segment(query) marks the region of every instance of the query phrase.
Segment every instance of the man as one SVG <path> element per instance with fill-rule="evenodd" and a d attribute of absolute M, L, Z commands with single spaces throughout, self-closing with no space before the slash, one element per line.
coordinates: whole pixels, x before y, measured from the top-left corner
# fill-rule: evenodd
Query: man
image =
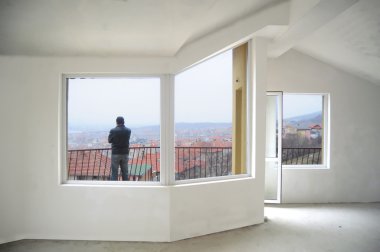
<path fill-rule="evenodd" d="M 111 180 L 116 181 L 118 180 L 118 169 L 120 164 L 123 182 L 128 180 L 128 163 L 129 147 L 129 143 L 131 132 L 131 130 L 124 125 L 124 118 L 120 116 L 116 118 L 116 122 L 117 126 L 115 128 L 111 129 L 108 138 L 108 142 L 112 144 L 111 171 Z"/>

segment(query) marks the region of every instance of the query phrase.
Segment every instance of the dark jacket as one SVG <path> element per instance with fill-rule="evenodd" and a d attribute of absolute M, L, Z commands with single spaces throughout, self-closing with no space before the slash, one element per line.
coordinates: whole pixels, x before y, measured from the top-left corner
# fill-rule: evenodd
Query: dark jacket
<path fill-rule="evenodd" d="M 110 130 L 110 132 L 108 138 L 108 142 L 112 144 L 112 154 L 129 154 L 129 143 L 131 132 L 131 130 L 123 125 L 118 125 L 118 126 Z"/>

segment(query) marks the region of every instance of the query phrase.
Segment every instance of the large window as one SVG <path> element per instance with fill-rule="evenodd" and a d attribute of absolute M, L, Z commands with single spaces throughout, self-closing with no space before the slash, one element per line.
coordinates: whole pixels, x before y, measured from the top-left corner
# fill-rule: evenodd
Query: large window
<path fill-rule="evenodd" d="M 68 180 L 110 180 L 111 154 L 111 146 L 108 142 L 108 136 L 110 129 L 116 126 L 115 118 L 122 115 L 125 119 L 125 126 L 131 129 L 130 146 L 128 165 L 128 180 L 139 181 L 160 181 L 160 78 L 73 78 L 66 78 L 67 92 L 67 150 L 66 175 Z M 121 180 L 120 169 L 118 179 Z"/>
<path fill-rule="evenodd" d="M 247 60 L 247 44 L 227 51 L 197 65 L 179 74 L 175 78 L 175 180 L 199 179 L 231 175 L 247 174 L 246 155 L 247 92 L 246 78 Z"/>
<path fill-rule="evenodd" d="M 165 75 L 158 77 L 120 77 L 105 75 L 64 75 L 63 94 L 66 102 L 62 108 L 64 118 L 62 139 L 66 144 L 62 154 L 64 158 L 61 176 L 63 182 L 78 183 L 74 181 L 109 181 L 120 180 L 150 182 L 160 181 L 159 184 L 184 183 L 189 180 L 196 181 L 204 181 L 229 178 L 244 177 L 250 174 L 250 140 L 251 116 L 248 110 L 252 89 L 248 84 L 248 42 L 208 59 L 185 70 L 175 76 Z M 116 118 L 120 116 L 124 117 L 126 127 L 131 129 L 127 166 L 120 165 L 117 177 L 112 165 L 115 158 L 109 139 L 110 130 L 116 127 Z M 128 178 L 124 174 L 127 168 Z M 174 136 L 174 151 L 172 140 Z"/>
<path fill-rule="evenodd" d="M 328 96 L 321 94 L 284 94 L 283 99 L 283 112 L 282 147 L 282 162 L 284 166 L 308 167 L 323 166 L 327 165 L 327 121 L 328 117 L 327 113 L 328 101 Z"/>

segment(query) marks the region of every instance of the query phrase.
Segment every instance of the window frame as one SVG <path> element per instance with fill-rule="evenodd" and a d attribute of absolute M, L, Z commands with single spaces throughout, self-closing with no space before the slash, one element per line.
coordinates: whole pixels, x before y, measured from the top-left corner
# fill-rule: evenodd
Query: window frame
<path fill-rule="evenodd" d="M 163 184 L 162 179 L 165 175 L 165 169 L 162 169 L 164 162 L 163 158 L 161 158 L 163 149 L 161 144 L 164 137 L 166 137 L 166 133 L 163 129 L 164 125 L 162 104 L 163 92 L 163 87 L 165 80 L 165 76 L 156 74 L 131 74 L 117 73 L 113 74 L 107 73 L 64 73 L 61 75 L 60 102 L 60 117 L 59 127 L 60 125 L 59 158 L 60 162 L 59 167 L 58 185 L 93 185 L 97 186 L 112 185 L 122 185 L 145 186 L 159 186 Z M 133 79 L 156 78 L 160 80 L 160 91 L 159 95 L 160 103 L 160 174 L 160 181 L 115 181 L 93 180 L 71 180 L 68 178 L 67 169 L 68 133 L 68 91 L 69 79 L 72 78 L 95 79 L 120 79 L 124 78 Z"/>
<path fill-rule="evenodd" d="M 289 92 L 283 92 L 283 96 L 286 95 L 318 95 L 322 96 L 323 100 L 322 107 L 323 105 L 323 113 L 322 111 L 323 119 L 323 124 L 322 126 L 324 131 L 323 134 L 323 163 L 321 164 L 299 165 L 288 165 L 282 164 L 282 168 L 288 170 L 325 170 L 330 169 L 330 113 L 330 108 L 331 100 L 330 102 L 331 97 L 330 93 L 311 93 Z"/>
<path fill-rule="evenodd" d="M 252 137 L 253 123 L 253 107 L 254 97 L 252 93 L 254 89 L 253 84 L 252 54 L 252 40 L 245 40 L 232 45 L 217 52 L 173 74 L 172 77 L 171 93 L 172 93 L 171 121 L 173 129 L 172 133 L 173 137 L 172 141 L 173 145 L 172 151 L 175 147 L 175 124 L 174 113 L 175 109 L 174 105 L 175 99 L 175 76 L 223 53 L 229 50 L 233 50 L 235 48 L 247 43 L 247 57 L 246 86 L 247 90 L 246 95 L 247 102 L 246 113 L 247 118 L 246 123 L 246 173 L 244 174 L 231 175 L 202 178 L 179 180 L 175 180 L 175 151 L 169 152 L 169 159 L 171 160 L 172 164 L 170 168 L 170 184 L 173 185 L 196 184 L 197 183 L 212 182 L 232 180 L 240 179 L 244 178 L 255 177 L 252 162 L 252 151 L 253 141 Z"/>
<path fill-rule="evenodd" d="M 252 152 L 254 148 L 254 125 L 253 121 L 256 96 L 253 92 L 255 89 L 253 81 L 252 52 L 252 39 L 245 39 L 239 41 L 200 60 L 176 72 L 168 74 L 140 74 L 118 73 L 61 73 L 61 82 L 59 90 L 59 119 L 58 173 L 58 185 L 71 186 L 139 186 L 137 187 L 152 186 L 156 187 L 163 186 L 171 186 L 222 181 L 237 180 L 247 178 L 255 178 L 255 170 L 253 166 L 255 162 L 255 154 Z M 79 180 L 69 180 L 67 173 L 67 154 L 68 134 L 67 130 L 68 112 L 68 78 L 160 78 L 160 181 L 101 181 Z M 246 173 L 244 174 L 222 176 L 183 180 L 175 180 L 175 124 L 174 117 L 175 75 L 195 66 L 228 50 L 233 49 L 247 42 L 247 61 L 246 82 L 247 88 L 246 131 Z"/>

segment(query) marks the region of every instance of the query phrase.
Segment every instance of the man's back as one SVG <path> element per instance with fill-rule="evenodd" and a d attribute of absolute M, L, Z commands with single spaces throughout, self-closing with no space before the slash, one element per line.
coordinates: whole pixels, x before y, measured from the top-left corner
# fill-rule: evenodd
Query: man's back
<path fill-rule="evenodd" d="M 109 134 L 108 141 L 108 142 L 112 144 L 112 154 L 129 154 L 129 139 L 130 141 L 131 130 L 123 125 L 118 125 L 118 126 L 112 129 L 111 130 Z"/>

